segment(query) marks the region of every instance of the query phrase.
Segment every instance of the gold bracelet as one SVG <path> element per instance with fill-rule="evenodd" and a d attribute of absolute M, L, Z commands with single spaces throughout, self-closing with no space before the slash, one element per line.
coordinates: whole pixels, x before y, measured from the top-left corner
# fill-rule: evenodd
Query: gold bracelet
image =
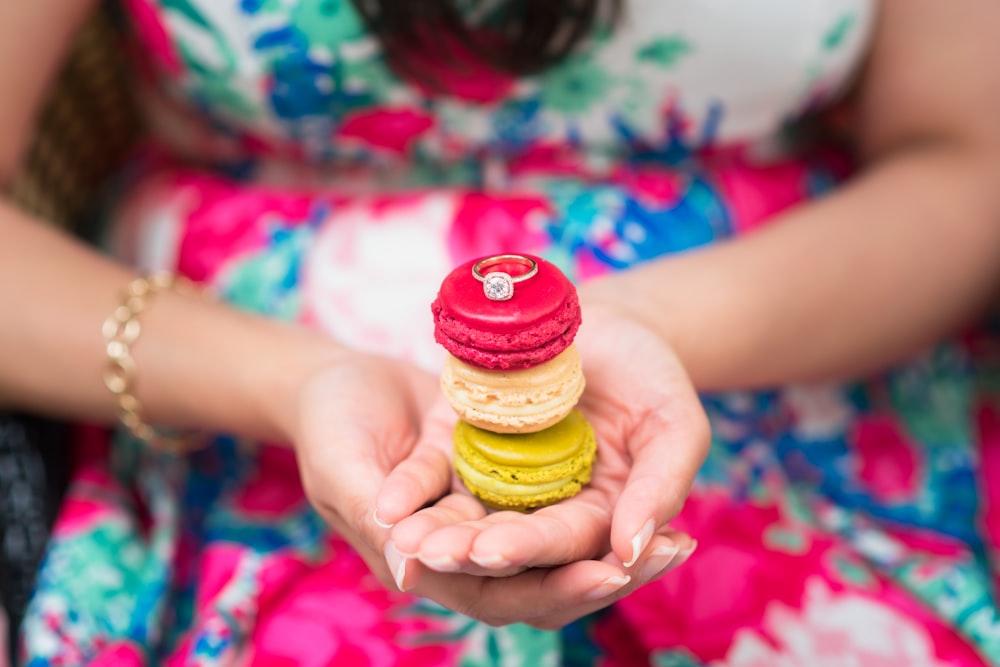
<path fill-rule="evenodd" d="M 158 273 L 131 281 L 123 292 L 120 304 L 104 322 L 102 328 L 108 362 L 103 375 L 104 383 L 116 398 L 120 422 L 133 436 L 155 448 L 179 454 L 193 449 L 190 436 L 161 433 L 146 422 L 143 416 L 143 408 L 135 393 L 136 367 L 131 348 L 141 334 L 140 316 L 149 304 L 150 299 L 160 292 L 170 289 L 182 293 L 194 293 L 198 290 L 187 280 L 168 273 Z"/>

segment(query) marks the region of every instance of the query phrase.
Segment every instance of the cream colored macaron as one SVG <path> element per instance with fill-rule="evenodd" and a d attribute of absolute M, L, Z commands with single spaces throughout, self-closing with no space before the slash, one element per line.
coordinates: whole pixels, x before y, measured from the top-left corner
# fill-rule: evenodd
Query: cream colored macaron
<path fill-rule="evenodd" d="M 555 424 L 567 416 L 577 404 L 585 386 L 580 356 L 574 344 L 555 357 L 540 365 L 524 370 L 500 371 L 478 368 L 449 355 L 441 377 L 441 386 L 447 399 L 463 421 L 480 428 L 497 433 L 531 433 L 543 430 Z"/>

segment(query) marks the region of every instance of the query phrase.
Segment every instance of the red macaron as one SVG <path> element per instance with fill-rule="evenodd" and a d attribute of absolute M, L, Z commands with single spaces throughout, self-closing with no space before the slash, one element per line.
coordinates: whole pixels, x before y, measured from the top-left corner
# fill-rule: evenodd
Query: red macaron
<path fill-rule="evenodd" d="M 473 274 L 473 268 L 480 260 L 473 260 L 456 268 L 446 277 L 432 306 L 435 324 L 435 340 L 456 357 L 473 365 L 494 370 L 511 370 L 531 368 L 550 360 L 566 349 L 573 341 L 581 322 L 581 311 L 575 287 L 555 265 L 535 256 L 523 255 L 537 264 L 537 274 L 515 283 L 513 296 L 509 300 L 493 301 L 484 294 L 484 283 Z M 509 273 L 514 279 L 529 270 L 529 266 L 513 262 L 508 264 L 495 264 L 490 267 Z"/>

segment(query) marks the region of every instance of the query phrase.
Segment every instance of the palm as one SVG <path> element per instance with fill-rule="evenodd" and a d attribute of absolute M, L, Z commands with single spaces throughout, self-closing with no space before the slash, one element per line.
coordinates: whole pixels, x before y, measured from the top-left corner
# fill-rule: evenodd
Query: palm
<path fill-rule="evenodd" d="M 453 562 L 467 572 L 505 574 L 526 566 L 541 567 L 605 556 L 612 545 L 622 561 L 631 560 L 632 540 L 652 515 L 658 527 L 678 511 L 707 448 L 707 430 L 703 416 L 680 364 L 662 341 L 643 326 L 627 320 L 599 315 L 587 320 L 578 340 L 588 384 L 580 405 L 595 429 L 599 446 L 591 484 L 575 497 L 527 515 L 504 511 L 489 515 L 465 502 L 459 511 L 424 510 L 397 525 L 393 538 L 431 564 Z M 450 448 L 450 431 L 455 419 L 451 411 L 437 407 L 425 429 L 425 437 L 418 447 Z M 477 563 L 498 564 L 497 570 L 481 569 Z"/>
<path fill-rule="evenodd" d="M 408 516 L 417 507 L 439 498 L 433 507 L 410 517 L 413 526 L 435 511 L 453 527 L 487 517 L 481 505 L 465 494 L 447 493 L 453 483 L 450 461 L 450 435 L 455 419 L 449 408 L 434 411 L 430 405 L 439 395 L 436 379 L 403 363 L 375 357 L 354 354 L 329 367 L 320 368 L 298 393 L 299 419 L 293 433 L 306 492 L 318 511 L 353 545 L 385 585 L 411 589 L 450 608 L 493 623 L 528 622 L 538 627 L 555 628 L 610 603 L 642 582 L 625 579 L 615 563 L 579 560 L 555 569 L 535 569 L 504 578 L 441 574 L 425 569 L 404 554 L 385 528 L 378 525 L 373 509 L 394 495 Z M 596 495 L 595 506 L 609 506 L 620 485 L 611 481 L 616 475 L 607 475 L 608 482 L 598 482 L 586 495 Z M 542 553 L 533 559 L 539 563 L 560 561 Z M 610 470 L 620 456 L 608 457 Z M 513 570 L 524 570 L 531 556 Z M 668 538 L 656 537 L 661 548 Z M 585 508 L 586 496 L 575 504 Z"/>
<path fill-rule="evenodd" d="M 304 487 L 312 503 L 328 522 L 356 547 L 371 565 L 381 565 L 381 551 L 372 546 L 378 542 L 375 536 L 362 534 L 357 527 L 370 525 L 376 494 L 389 472 L 411 453 L 419 435 L 419 426 L 426 407 L 425 397 L 432 396 L 437 384 L 434 378 L 402 363 L 359 355 L 349 360 L 318 370 L 301 391 L 298 432 L 295 439 Z"/>

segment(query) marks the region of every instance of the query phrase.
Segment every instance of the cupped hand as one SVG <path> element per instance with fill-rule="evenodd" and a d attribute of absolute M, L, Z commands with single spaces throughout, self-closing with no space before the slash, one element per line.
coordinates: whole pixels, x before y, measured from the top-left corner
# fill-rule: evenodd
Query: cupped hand
<path fill-rule="evenodd" d="M 362 353 L 345 353 L 316 369 L 302 384 L 295 402 L 296 415 L 290 428 L 304 489 L 311 503 L 326 521 L 355 548 L 385 585 L 391 586 L 393 581 L 383 556 L 387 536 L 374 514 L 376 495 L 390 471 L 410 454 L 418 439 L 429 403 L 437 388 L 436 378 L 404 362 Z M 432 489 L 422 489 L 421 493 L 433 493 Z"/>
<path fill-rule="evenodd" d="M 584 324 L 577 339 L 588 384 L 580 406 L 594 427 L 598 441 L 598 455 L 590 485 L 573 498 L 528 514 L 509 512 L 487 513 L 467 496 L 441 462 L 451 457 L 451 430 L 456 418 L 445 405 L 438 404 L 432 411 L 424 432 L 412 455 L 391 473 L 378 498 L 379 515 L 387 522 L 397 522 L 391 535 L 396 548 L 434 571 L 507 576 L 532 568 L 544 568 L 594 559 L 620 564 L 631 574 L 643 570 L 657 543 L 661 555 L 675 548 L 682 556 L 694 547 L 690 537 L 669 532 L 666 523 L 679 512 L 708 449 L 710 436 L 707 418 L 679 360 L 663 340 L 644 325 L 612 309 L 596 308 L 584 312 Z M 425 509 L 419 510 L 452 488 L 453 494 Z"/>
<path fill-rule="evenodd" d="M 326 521 L 353 545 L 384 585 L 398 587 L 433 600 L 449 608 L 494 625 L 522 622 L 545 628 L 556 628 L 618 599 L 676 562 L 674 543 L 667 537 L 658 537 L 643 562 L 643 576 L 629 576 L 610 558 L 604 562 L 584 560 L 555 569 L 533 569 L 504 579 L 429 571 L 417 560 L 404 554 L 390 539 L 390 532 L 375 514 L 376 496 L 390 472 L 412 453 L 424 426 L 440 435 L 450 429 L 445 420 L 428 418 L 429 403 L 439 394 L 436 379 L 404 363 L 367 355 L 349 354 L 317 370 L 302 386 L 298 399 L 298 416 L 291 429 L 307 496 Z M 433 474 L 409 475 L 404 469 L 399 478 L 413 498 L 437 498 L 441 493 L 441 480 L 451 476 L 448 455 L 427 450 L 422 458 Z M 455 511 L 458 516 L 486 516 L 481 505 L 466 495 L 449 495 L 434 507 L 439 512 Z"/>

